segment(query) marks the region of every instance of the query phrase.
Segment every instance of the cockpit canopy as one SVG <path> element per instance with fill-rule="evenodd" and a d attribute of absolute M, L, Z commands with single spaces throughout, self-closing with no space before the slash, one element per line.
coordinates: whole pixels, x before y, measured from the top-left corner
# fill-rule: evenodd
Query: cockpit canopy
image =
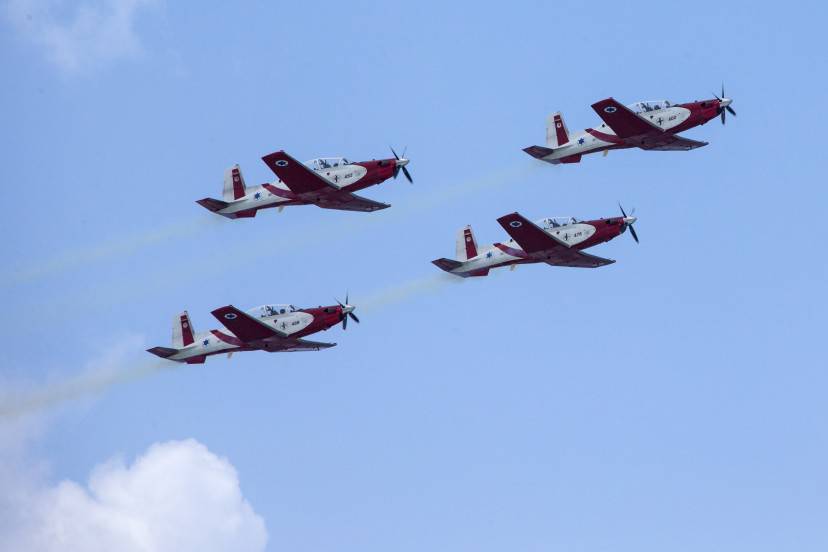
<path fill-rule="evenodd" d="M 544 229 L 557 228 L 570 225 L 575 224 L 579 222 L 575 217 L 552 217 L 548 218 L 545 218 L 535 222 Z"/>
<path fill-rule="evenodd" d="M 289 313 L 294 312 L 298 310 L 294 305 L 280 304 L 278 305 L 264 305 L 250 309 L 247 312 L 255 317 L 266 318 Z"/>
<path fill-rule="evenodd" d="M 305 164 L 313 170 L 317 171 L 349 165 L 350 163 L 345 157 L 333 157 L 331 158 L 318 158 L 309 161 Z"/>
<path fill-rule="evenodd" d="M 658 101 L 643 101 L 628 105 L 629 108 L 638 113 L 655 111 L 656 110 L 664 109 L 674 106 L 669 100 L 660 100 Z"/>

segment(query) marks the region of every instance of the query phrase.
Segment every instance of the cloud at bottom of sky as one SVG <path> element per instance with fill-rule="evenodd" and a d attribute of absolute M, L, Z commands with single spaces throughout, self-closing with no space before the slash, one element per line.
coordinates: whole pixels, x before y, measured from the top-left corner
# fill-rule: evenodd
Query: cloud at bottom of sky
<path fill-rule="evenodd" d="M 2 460 L 4 491 L 0 497 L 0 511 L 5 519 L 0 525 L 0 550 L 54 551 L 62 550 L 85 551 L 210 551 L 214 550 L 259 551 L 265 548 L 268 536 L 264 521 L 243 497 L 236 471 L 229 461 L 214 454 L 199 442 L 189 439 L 154 444 L 130 464 L 116 458 L 94 467 L 86 485 L 66 480 L 53 485 L 32 481 L 37 478 L 15 466 L 18 462 Z"/>

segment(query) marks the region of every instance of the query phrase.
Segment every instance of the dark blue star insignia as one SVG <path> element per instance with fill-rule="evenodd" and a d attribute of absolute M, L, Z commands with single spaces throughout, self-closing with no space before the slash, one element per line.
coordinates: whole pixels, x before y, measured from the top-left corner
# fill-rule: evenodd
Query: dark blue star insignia
<path fill-rule="evenodd" d="M 254 195 L 255 200 L 256 199 L 259 199 L 261 197 L 261 193 L 260 192 L 256 192 Z"/>
<path fill-rule="evenodd" d="M 579 138 L 578 142 L 581 146 L 585 141 L 585 140 L 582 136 L 582 138 Z"/>
<path fill-rule="evenodd" d="M 491 258 L 493 255 L 491 251 L 486 254 L 487 259 L 488 258 Z"/>
<path fill-rule="evenodd" d="M 206 346 L 209 344 L 209 339 L 205 339 L 203 342 L 203 345 Z"/>

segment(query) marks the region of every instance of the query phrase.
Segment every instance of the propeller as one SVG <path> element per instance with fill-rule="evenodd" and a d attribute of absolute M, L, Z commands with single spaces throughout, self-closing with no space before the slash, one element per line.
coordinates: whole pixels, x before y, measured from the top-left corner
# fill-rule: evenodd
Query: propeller
<path fill-rule="evenodd" d="M 634 207 L 629 216 L 627 215 L 619 201 L 619 207 L 621 211 L 624 218 L 624 222 L 625 228 L 629 228 L 631 235 L 636 243 L 639 243 L 639 239 L 634 229 L 633 225 L 636 221 L 637 217 L 633 216 L 635 209 Z"/>
<path fill-rule="evenodd" d="M 347 330 L 347 323 L 349 318 L 353 319 L 356 323 L 360 323 L 359 319 L 353 312 L 355 309 L 355 307 L 348 304 L 349 295 L 346 291 L 346 299 L 344 304 L 337 300 L 337 304 L 338 303 L 342 309 L 342 314 L 343 330 Z"/>
<path fill-rule="evenodd" d="M 732 103 L 732 99 L 730 99 L 725 96 L 724 86 L 722 83 L 721 96 L 720 97 L 714 93 L 714 97 L 720 102 L 718 109 L 720 116 L 722 124 L 724 125 L 726 120 L 726 114 L 728 111 L 731 115 L 736 116 L 736 111 L 729 105 Z"/>
<path fill-rule="evenodd" d="M 413 180 L 409 172 L 406 167 L 409 161 L 409 160 L 405 158 L 405 153 L 407 148 L 408 147 L 404 148 L 402 157 L 398 156 L 393 147 L 389 146 L 397 162 L 396 166 L 394 170 L 394 178 L 396 178 L 401 169 L 409 183 L 413 184 Z"/>

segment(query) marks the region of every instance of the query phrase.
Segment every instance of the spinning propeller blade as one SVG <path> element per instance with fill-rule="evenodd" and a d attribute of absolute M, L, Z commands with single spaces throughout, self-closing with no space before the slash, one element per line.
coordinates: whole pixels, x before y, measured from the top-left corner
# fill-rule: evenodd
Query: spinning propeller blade
<path fill-rule="evenodd" d="M 725 93 L 724 86 L 722 83 L 721 93 L 721 97 L 720 97 L 714 93 L 713 95 L 720 103 L 718 110 L 722 124 L 724 125 L 726 120 L 726 113 L 730 113 L 731 115 L 736 116 L 736 111 L 729 105 L 732 103 L 732 99 L 726 98 Z"/>
<path fill-rule="evenodd" d="M 619 207 L 622 213 L 624 220 L 625 230 L 627 227 L 630 231 L 631 236 L 632 236 L 636 243 L 639 243 L 639 239 L 633 225 L 638 218 L 633 216 L 635 209 L 632 210 L 629 216 L 628 216 L 619 202 Z"/>
<path fill-rule="evenodd" d="M 402 164 L 398 163 L 394 171 L 394 178 L 396 178 L 401 169 L 409 183 L 413 184 L 413 180 L 409 172 L 406 167 L 409 160 L 405 158 L 405 154 L 407 147 L 403 150 L 402 157 L 398 156 L 393 147 L 389 146 L 395 158 L 398 162 L 403 160 Z"/>
<path fill-rule="evenodd" d="M 353 319 L 356 323 L 360 323 L 359 319 L 353 312 L 356 308 L 348 303 L 350 293 L 346 292 L 346 299 L 344 304 L 338 300 L 336 301 L 342 309 L 342 315 L 343 330 L 347 330 L 347 323 L 349 318 Z"/>

